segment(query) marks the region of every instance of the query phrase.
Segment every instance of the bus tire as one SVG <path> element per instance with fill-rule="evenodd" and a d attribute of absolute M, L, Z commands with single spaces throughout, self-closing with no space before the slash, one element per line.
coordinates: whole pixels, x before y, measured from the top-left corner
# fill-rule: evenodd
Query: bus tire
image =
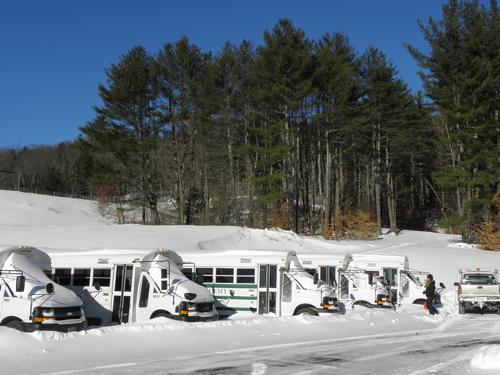
<path fill-rule="evenodd" d="M 24 331 L 24 326 L 23 328 L 22 321 L 18 318 L 14 317 L 5 318 L 1 325 L 4 326 L 20 331 Z"/>
<path fill-rule="evenodd" d="M 307 307 L 302 307 L 297 310 L 295 314 L 296 315 L 304 315 L 317 316 L 319 315 L 318 312 L 315 308 L 306 306 Z"/>
<path fill-rule="evenodd" d="M 152 319 L 160 317 L 170 318 L 172 316 L 167 311 L 161 310 L 157 310 L 159 311 L 155 311 L 151 316 L 150 319 Z"/>

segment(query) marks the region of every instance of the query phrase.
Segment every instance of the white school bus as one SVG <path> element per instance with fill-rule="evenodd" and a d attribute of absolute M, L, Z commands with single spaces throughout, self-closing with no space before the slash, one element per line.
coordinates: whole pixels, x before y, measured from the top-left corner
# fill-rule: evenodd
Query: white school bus
<path fill-rule="evenodd" d="M 51 252 L 54 280 L 71 289 L 81 296 L 89 325 L 105 325 L 149 320 L 160 316 L 189 321 L 214 320 L 218 318 L 214 305 L 214 299 L 207 289 L 193 282 L 182 274 L 182 258 L 174 251 L 162 249 L 150 252 L 144 251 L 109 250 L 74 252 Z"/>
<path fill-rule="evenodd" d="M 87 324 L 82 308 L 82 301 L 75 293 L 53 282 L 47 275 L 51 269 L 51 260 L 47 254 L 33 247 L 14 247 L 0 252 L 0 325 L 11 327 L 22 331 L 31 332 L 37 330 L 50 330 L 66 332 L 85 329 Z"/>
<path fill-rule="evenodd" d="M 337 312 L 337 301 L 335 297 L 333 288 L 306 272 L 303 268 L 295 252 L 244 250 L 222 250 L 218 251 L 202 250 L 204 251 L 181 252 L 185 261 L 184 268 L 184 274 L 207 288 L 213 295 L 216 301 L 216 307 L 220 315 L 225 317 L 235 314 L 273 314 L 281 316 L 304 314 L 317 315 L 326 313 Z"/>
<path fill-rule="evenodd" d="M 321 279 L 336 289 L 338 299 L 342 302 L 356 304 L 374 303 L 376 298 L 375 284 L 378 276 L 383 276 L 385 281 L 390 288 L 391 299 L 395 304 L 408 303 L 422 304 L 425 300 L 423 293 L 423 284 L 420 278 L 427 273 L 410 269 L 408 256 L 369 254 L 336 255 L 326 254 L 304 254 L 301 258 L 305 268 L 319 273 Z"/>

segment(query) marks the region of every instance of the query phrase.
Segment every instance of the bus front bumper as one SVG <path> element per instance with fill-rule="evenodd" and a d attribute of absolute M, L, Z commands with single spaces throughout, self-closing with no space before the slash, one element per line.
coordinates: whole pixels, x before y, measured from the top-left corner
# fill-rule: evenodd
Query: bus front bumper
<path fill-rule="evenodd" d="M 20 330 L 24 332 L 45 331 L 66 332 L 64 333 L 70 332 L 74 332 L 84 330 L 87 328 L 87 320 L 75 323 L 64 324 L 52 323 L 38 323 L 24 322 L 20 322 L 19 326 Z"/>

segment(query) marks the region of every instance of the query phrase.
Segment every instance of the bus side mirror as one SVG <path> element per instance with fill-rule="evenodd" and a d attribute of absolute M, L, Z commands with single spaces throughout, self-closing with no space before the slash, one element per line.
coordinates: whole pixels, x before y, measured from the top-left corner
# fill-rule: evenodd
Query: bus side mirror
<path fill-rule="evenodd" d="M 25 289 L 25 276 L 24 276 L 20 275 L 22 276 L 17 276 L 16 281 L 16 292 L 23 292 Z"/>
<path fill-rule="evenodd" d="M 94 287 L 97 291 L 101 291 L 102 288 L 101 287 L 100 283 L 97 281 L 94 282 Z"/>
<path fill-rule="evenodd" d="M 46 292 L 49 294 L 53 294 L 54 292 L 54 285 L 52 283 L 48 283 L 46 287 Z"/>
<path fill-rule="evenodd" d="M 459 282 L 454 282 L 454 284 L 453 285 L 457 287 L 460 285 Z"/>
<path fill-rule="evenodd" d="M 446 288 L 444 284 L 441 282 L 439 283 L 441 284 L 439 284 L 441 288 L 445 289 Z"/>
<path fill-rule="evenodd" d="M 319 281 L 319 276 L 317 272 L 316 272 L 313 277 L 313 281 L 314 285 L 317 285 Z"/>

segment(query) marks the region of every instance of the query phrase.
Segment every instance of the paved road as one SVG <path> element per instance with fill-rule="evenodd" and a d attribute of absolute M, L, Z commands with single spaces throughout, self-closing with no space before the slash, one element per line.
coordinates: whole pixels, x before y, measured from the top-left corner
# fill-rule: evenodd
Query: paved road
<path fill-rule="evenodd" d="M 457 375 L 474 373 L 469 364 L 473 354 L 482 345 L 500 344 L 500 318 L 496 315 L 471 315 L 434 330 L 351 338 L 289 344 L 214 353 L 193 357 L 188 356 L 138 363 L 101 367 L 75 372 L 79 374 L 146 374 L 151 375 L 162 374 L 232 375 L 245 374 L 259 375 L 290 374 L 443 374 Z"/>

